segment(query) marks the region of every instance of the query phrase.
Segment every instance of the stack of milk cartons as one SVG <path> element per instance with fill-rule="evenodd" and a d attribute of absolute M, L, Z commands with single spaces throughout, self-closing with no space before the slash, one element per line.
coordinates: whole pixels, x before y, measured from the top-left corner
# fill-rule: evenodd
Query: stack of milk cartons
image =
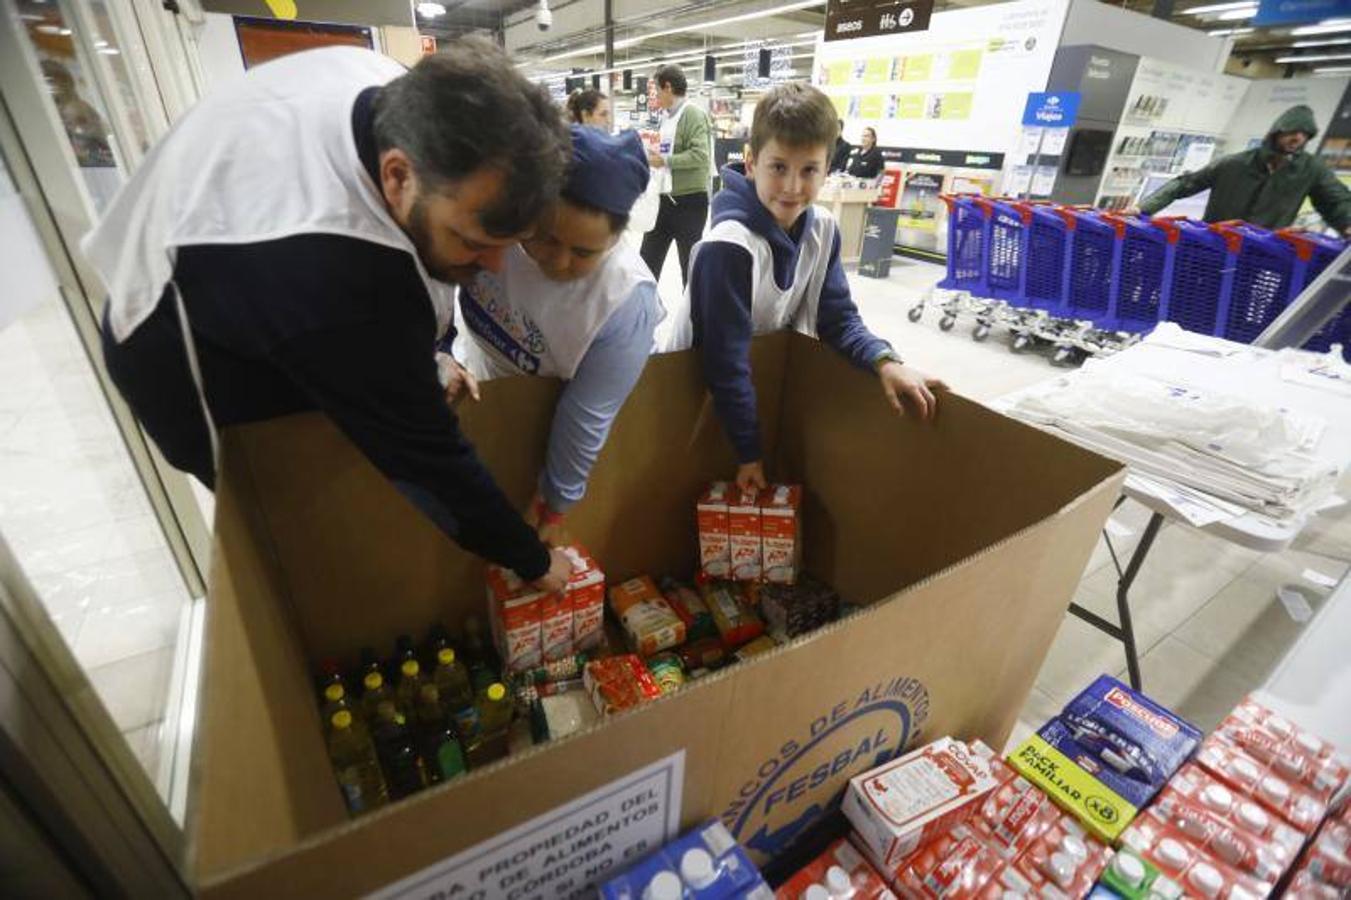
<path fill-rule="evenodd" d="M 698 501 L 696 508 L 700 550 L 700 571 L 705 578 L 795 585 L 802 568 L 802 488 L 796 485 L 773 485 L 762 491 L 741 491 L 733 484 L 715 481 Z"/>

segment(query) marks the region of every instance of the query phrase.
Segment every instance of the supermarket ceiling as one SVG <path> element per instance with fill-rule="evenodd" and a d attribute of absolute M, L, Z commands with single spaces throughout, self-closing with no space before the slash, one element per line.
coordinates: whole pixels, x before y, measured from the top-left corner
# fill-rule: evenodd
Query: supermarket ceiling
<path fill-rule="evenodd" d="M 749 51 L 765 44 L 788 47 L 805 77 L 810 67 L 808 39 L 824 26 L 825 0 L 700 0 L 673 4 L 664 0 L 611 0 L 615 31 L 615 66 L 641 71 L 680 56 L 686 66 L 699 66 L 705 52 L 718 56 L 720 67 L 735 65 Z M 546 31 L 536 25 L 540 0 L 444 0 L 416 3 L 419 30 L 445 38 L 471 32 L 503 33 L 507 49 L 535 76 L 604 69 L 604 0 L 547 0 L 553 21 Z M 1259 0 L 1125 0 L 1119 5 L 1143 14 L 1160 14 L 1175 22 L 1231 41 L 1240 67 L 1256 62 L 1260 66 L 1247 74 L 1351 74 L 1351 19 L 1274 28 L 1252 26 Z M 937 0 L 935 10 L 986 5 L 990 0 Z"/>

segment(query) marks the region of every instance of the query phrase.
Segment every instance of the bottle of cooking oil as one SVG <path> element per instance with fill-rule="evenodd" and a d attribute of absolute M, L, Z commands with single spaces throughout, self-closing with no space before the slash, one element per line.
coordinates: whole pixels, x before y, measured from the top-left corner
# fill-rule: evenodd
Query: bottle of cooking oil
<path fill-rule="evenodd" d="M 485 634 L 481 620 L 477 616 L 471 615 L 464 620 L 463 631 L 463 661 L 469 672 L 474 691 L 483 691 L 498 679 L 498 667 L 496 654 Z"/>
<path fill-rule="evenodd" d="M 430 783 L 439 783 L 464 772 L 466 767 L 462 750 L 449 716 L 445 713 L 437 686 L 428 682 L 421 687 L 417 704 L 417 724 L 418 740 Z"/>
<path fill-rule="evenodd" d="M 420 690 L 424 682 L 422 677 L 420 664 L 416 658 L 404 658 L 400 665 L 400 677 L 396 691 L 396 700 L 401 712 L 407 717 L 412 717 L 416 710 Z"/>
<path fill-rule="evenodd" d="M 505 757 L 509 749 L 509 733 L 513 708 L 512 702 L 503 684 L 495 682 L 480 693 L 476 703 L 478 721 L 476 731 L 468 746 L 468 760 L 471 768 L 478 767 Z"/>
<path fill-rule="evenodd" d="M 363 679 L 363 692 L 361 700 L 362 711 L 366 724 L 373 730 L 379 718 L 379 707 L 383 704 L 395 707 L 395 699 L 384 679 L 383 675 L 378 670 L 366 672 Z"/>
<path fill-rule="evenodd" d="M 357 729 L 351 710 L 339 709 L 329 717 L 328 752 L 348 809 L 354 815 L 364 813 L 384 805 L 388 800 L 388 791 L 372 742 L 364 730 Z"/>
<path fill-rule="evenodd" d="M 474 701 L 474 692 L 471 685 L 469 673 L 452 648 L 444 647 L 438 652 L 437 667 L 433 675 L 433 680 L 438 690 L 443 711 L 454 720 L 462 736 L 467 736 L 473 732 L 477 718 Z"/>
<path fill-rule="evenodd" d="M 397 708 L 391 698 L 380 703 L 371 728 L 377 754 L 385 775 L 390 798 L 396 800 L 414 793 L 426 787 L 428 782 L 424 763 L 406 718 Z"/>

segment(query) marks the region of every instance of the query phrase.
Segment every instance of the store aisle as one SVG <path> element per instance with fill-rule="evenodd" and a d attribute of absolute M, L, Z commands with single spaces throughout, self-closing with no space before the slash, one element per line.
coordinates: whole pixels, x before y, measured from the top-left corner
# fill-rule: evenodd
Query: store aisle
<path fill-rule="evenodd" d="M 63 305 L 53 300 L 0 333 L 0 527 L 63 638 L 153 780 L 159 776 L 160 739 L 174 676 L 175 649 L 191 601 Z"/>

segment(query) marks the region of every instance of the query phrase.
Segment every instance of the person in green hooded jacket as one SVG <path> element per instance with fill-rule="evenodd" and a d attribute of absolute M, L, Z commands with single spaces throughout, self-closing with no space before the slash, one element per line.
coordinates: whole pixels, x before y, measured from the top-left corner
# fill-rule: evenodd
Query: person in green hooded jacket
<path fill-rule="evenodd" d="M 1142 201 L 1139 210 L 1152 216 L 1174 201 L 1210 189 L 1210 193 L 1203 217 L 1206 222 L 1241 220 L 1272 229 L 1283 228 L 1294 222 L 1307 196 L 1326 224 L 1344 237 L 1351 237 L 1351 192 L 1319 158 L 1304 149 L 1318 132 L 1313 112 L 1307 105 L 1293 106 L 1276 119 L 1260 147 L 1226 156 L 1201 169 L 1179 176 Z"/>

